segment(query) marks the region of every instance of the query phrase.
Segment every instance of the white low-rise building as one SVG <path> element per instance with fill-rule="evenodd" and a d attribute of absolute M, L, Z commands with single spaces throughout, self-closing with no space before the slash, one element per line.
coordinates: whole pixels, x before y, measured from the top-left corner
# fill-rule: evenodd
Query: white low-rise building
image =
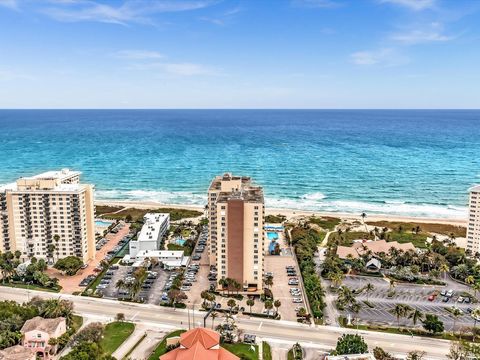
<path fill-rule="evenodd" d="M 190 258 L 189 256 L 184 256 L 184 251 L 160 250 L 144 250 L 138 252 L 134 260 L 135 260 L 134 265 L 141 266 L 145 260 L 150 259 L 154 259 L 163 264 L 164 268 L 168 269 L 172 269 L 176 268 L 185 267 L 189 264 Z"/>
<path fill-rule="evenodd" d="M 151 251 L 159 250 L 162 238 L 168 231 L 170 224 L 170 215 L 167 213 L 147 213 L 144 217 L 144 224 L 136 240 L 131 240 L 129 245 L 130 255 L 132 257 L 136 257 L 139 252 L 148 250 Z"/>

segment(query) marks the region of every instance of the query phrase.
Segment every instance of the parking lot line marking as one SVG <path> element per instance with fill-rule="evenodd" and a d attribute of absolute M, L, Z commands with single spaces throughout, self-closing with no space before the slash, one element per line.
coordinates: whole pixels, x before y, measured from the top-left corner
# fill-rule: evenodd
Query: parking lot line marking
<path fill-rule="evenodd" d="M 259 325 L 257 330 L 260 330 L 263 324 L 263 323 L 262 321 Z"/>

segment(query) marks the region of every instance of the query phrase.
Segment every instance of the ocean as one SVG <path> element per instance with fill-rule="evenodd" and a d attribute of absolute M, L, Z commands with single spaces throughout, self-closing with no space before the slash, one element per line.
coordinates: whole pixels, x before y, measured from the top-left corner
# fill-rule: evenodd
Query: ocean
<path fill-rule="evenodd" d="M 466 216 L 468 187 L 480 181 L 480 111 L 470 110 L 251 110 L 0 110 L 0 184 L 14 181 L 18 177 L 66 167 L 82 171 L 83 181 L 96 184 L 96 199 L 144 200 L 168 203 L 205 204 L 206 190 L 213 176 L 227 172 L 250 176 L 264 187 L 267 205 L 273 207 L 338 212 L 391 214 L 412 216 L 461 218 Z"/>

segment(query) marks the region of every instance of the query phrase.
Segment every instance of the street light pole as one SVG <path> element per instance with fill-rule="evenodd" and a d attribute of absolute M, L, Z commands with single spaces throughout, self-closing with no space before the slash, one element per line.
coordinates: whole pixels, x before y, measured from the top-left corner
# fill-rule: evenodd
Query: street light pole
<path fill-rule="evenodd" d="M 194 329 L 195 327 L 195 315 L 194 311 L 195 311 L 194 309 L 195 305 L 193 302 L 192 307 L 192 324 Z"/>

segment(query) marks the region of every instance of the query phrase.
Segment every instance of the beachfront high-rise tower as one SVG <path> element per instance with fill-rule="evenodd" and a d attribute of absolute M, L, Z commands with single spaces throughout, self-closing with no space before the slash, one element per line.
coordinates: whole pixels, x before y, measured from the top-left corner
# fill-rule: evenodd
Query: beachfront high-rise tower
<path fill-rule="evenodd" d="M 259 186 L 254 185 L 249 177 L 237 176 L 228 173 L 221 176 L 215 177 L 211 183 L 208 193 L 209 234 L 209 252 L 210 264 L 216 265 L 218 273 L 218 279 L 225 278 L 235 279 L 242 287 L 241 291 L 260 292 L 263 288 L 263 270 L 265 246 L 264 241 L 264 202 L 263 189 Z"/>
<path fill-rule="evenodd" d="M 20 178 L 14 183 L 0 187 L 0 251 L 20 251 L 23 259 L 34 257 L 53 261 L 68 256 L 78 256 L 85 262 L 95 257 L 95 236 L 93 186 L 86 184 L 80 184 L 80 172 L 63 169 L 59 171 L 51 171 L 30 177 Z"/>
<path fill-rule="evenodd" d="M 480 184 L 469 189 L 469 207 L 467 235 L 467 250 L 469 250 L 474 254 L 480 251 Z"/>

